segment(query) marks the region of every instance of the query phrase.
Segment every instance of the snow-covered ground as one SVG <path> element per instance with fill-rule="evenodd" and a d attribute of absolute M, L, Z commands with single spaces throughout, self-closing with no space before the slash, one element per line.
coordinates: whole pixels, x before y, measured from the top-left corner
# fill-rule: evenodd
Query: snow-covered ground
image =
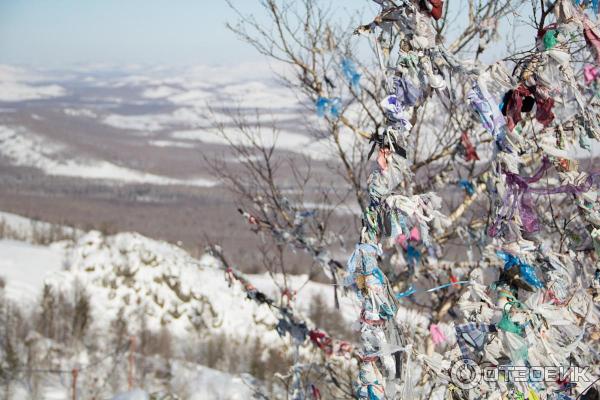
<path fill-rule="evenodd" d="M 47 139 L 20 128 L 12 128 L 0 125 L 0 154 L 11 160 L 14 165 L 38 168 L 48 175 L 78 177 L 122 182 L 145 183 L 160 185 L 214 186 L 217 182 L 201 178 L 182 180 L 156 175 L 120 166 L 107 161 L 78 157 L 70 152 L 68 146 L 52 142 Z"/>
<path fill-rule="evenodd" d="M 207 255 L 198 260 L 191 257 L 188 253 L 174 245 L 150 239 L 135 233 L 122 233 L 112 236 L 103 236 L 100 232 L 92 231 L 71 242 L 67 241 L 44 246 L 13 240 L 0 240 L 0 274 L 6 281 L 7 294 L 10 298 L 35 300 L 45 283 L 67 293 L 71 290 L 75 281 L 82 283 L 90 295 L 97 323 L 105 326 L 116 317 L 120 309 L 125 307 L 125 315 L 133 321 L 142 308 L 149 317 L 147 322 L 150 329 L 158 331 L 162 324 L 167 323 L 172 334 L 183 336 L 194 331 L 199 325 L 206 326 L 213 333 L 224 334 L 244 340 L 248 336 L 260 336 L 264 341 L 279 345 L 280 339 L 275 331 L 265 327 L 251 330 L 245 329 L 257 320 L 262 320 L 267 326 L 276 324 L 275 317 L 269 308 L 247 299 L 243 288 L 237 283 L 230 287 L 216 260 Z M 9 219 L 4 222 L 9 226 L 19 219 Z M 207 306 L 211 308 L 212 313 L 202 312 Z"/>
<path fill-rule="evenodd" d="M 142 309 L 148 329 L 157 332 L 165 325 L 176 338 L 183 340 L 194 336 L 199 328 L 203 339 L 222 336 L 239 343 L 253 343 L 257 337 L 266 348 L 279 349 L 286 347 L 286 341 L 279 337 L 275 329 L 278 320 L 272 309 L 249 299 L 240 283 L 235 282 L 230 286 L 217 260 L 208 254 L 196 260 L 177 246 L 147 238 L 135 233 L 122 233 L 107 237 L 98 232 L 75 232 L 78 238 L 45 245 L 33 244 L 32 227 L 40 231 L 53 228 L 50 224 L 35 222 L 13 214 L 1 213 L 0 218 L 5 232 L 17 233 L 23 240 L 0 239 L 0 275 L 5 283 L 4 295 L 29 309 L 39 303 L 43 286 L 47 285 L 69 297 L 76 283 L 89 295 L 93 318 L 92 331 L 104 332 L 121 311 L 134 331 Z M 190 400 L 233 399 L 246 399 L 252 397 L 248 382 L 255 381 L 251 376 L 229 374 L 198 364 L 174 360 L 171 366 L 173 378 L 171 385 L 185 385 Z M 331 286 L 306 281 L 306 276 L 290 278 L 290 287 L 301 292 L 295 308 L 301 314 L 309 313 L 310 297 L 319 295 L 332 305 Z M 69 393 L 69 378 L 50 375 L 42 391 L 43 399 L 65 398 Z M 267 275 L 255 275 L 247 277 L 260 290 L 275 295 L 276 287 Z M 356 314 L 359 308 L 348 299 L 342 299 L 343 313 Z M 116 399 L 143 399 L 146 392 L 137 391 L 118 395 Z M 84 368 L 89 362 L 89 355 L 83 354 L 76 363 Z M 16 387 L 13 399 L 26 394 L 25 389 Z"/>
<path fill-rule="evenodd" d="M 257 320 L 274 325 L 277 321 L 270 308 L 247 299 L 245 291 L 237 281 L 230 287 L 216 259 L 206 254 L 198 260 L 191 257 L 188 253 L 174 245 L 144 237 L 135 233 L 122 233 L 112 236 L 104 236 L 99 232 L 91 231 L 72 242 L 66 241 L 43 246 L 15 240 L 0 240 L 0 274 L 7 282 L 7 295 L 15 299 L 35 300 L 45 283 L 68 292 L 74 281 L 82 282 L 91 295 L 92 303 L 106 324 L 113 319 L 124 304 L 130 304 L 126 312 L 133 318 L 141 307 L 152 317 L 148 322 L 151 328 L 158 330 L 162 323 L 168 323 L 172 333 L 182 335 L 194 330 L 195 324 L 204 323 L 214 332 L 234 337 L 258 336 L 278 347 L 281 340 L 273 329 L 257 328 L 252 331 L 245 330 Z M 287 277 L 289 289 L 297 293 L 294 308 L 303 315 L 308 315 L 312 299 L 318 295 L 328 307 L 334 308 L 333 286 L 309 281 L 305 275 Z M 283 277 L 275 275 L 275 281 L 267 273 L 246 276 L 256 288 L 275 298 L 279 297 Z M 26 218 L 2 212 L 0 218 L 8 228 L 18 231 L 28 231 L 31 225 Z M 342 314 L 350 323 L 357 318 L 359 311 L 358 303 L 352 296 L 340 296 Z M 215 314 L 210 321 L 198 321 L 204 299 L 208 301 Z"/>
<path fill-rule="evenodd" d="M 6 65 L 0 65 L 0 102 L 14 102 L 59 97 L 66 95 L 66 90 L 62 87 L 56 84 L 45 84 L 37 82 L 43 78 L 39 75 L 23 69 Z"/>
<path fill-rule="evenodd" d="M 46 279 L 63 270 L 64 250 L 60 245 L 40 246 L 14 240 L 0 240 L 0 275 L 5 281 L 5 289 L 7 296 L 18 301 L 22 304 L 30 304 L 37 300 Z"/>
<path fill-rule="evenodd" d="M 192 366 L 188 364 L 175 362 L 173 366 L 174 377 L 172 381 L 172 385 L 186 386 L 186 395 L 185 400 L 246 400 L 252 398 L 252 392 L 251 385 L 253 378 L 247 375 L 237 376 L 197 364 Z M 62 400 L 71 399 L 72 393 L 70 374 L 64 374 L 60 376 L 49 376 L 45 379 L 44 384 L 35 400 Z M 137 388 L 132 390 L 119 392 L 106 399 L 115 400 L 147 400 L 159 398 L 165 393 L 161 391 L 153 392 Z M 31 399 L 31 394 L 25 385 L 16 385 L 12 389 L 12 394 L 10 398 L 3 400 L 16 400 Z M 79 390 L 80 395 L 85 390 Z M 156 395 L 151 397 L 151 393 Z M 78 398 L 86 398 L 82 396 Z"/>
<path fill-rule="evenodd" d="M 208 126 L 209 123 L 204 115 L 195 109 L 187 107 L 182 107 L 170 113 L 159 113 L 135 115 L 108 114 L 102 118 L 101 122 L 107 125 L 122 129 L 129 130 L 138 131 L 143 134 L 150 134 L 157 131 L 166 130 L 172 126 L 195 127 Z"/>
<path fill-rule="evenodd" d="M 14 239 L 29 243 L 34 243 L 38 241 L 36 236 L 51 236 L 52 234 L 69 237 L 75 237 L 81 235 L 83 232 L 77 229 L 49 223 L 43 221 L 35 220 L 11 213 L 0 211 L 0 223 L 4 238 Z"/>

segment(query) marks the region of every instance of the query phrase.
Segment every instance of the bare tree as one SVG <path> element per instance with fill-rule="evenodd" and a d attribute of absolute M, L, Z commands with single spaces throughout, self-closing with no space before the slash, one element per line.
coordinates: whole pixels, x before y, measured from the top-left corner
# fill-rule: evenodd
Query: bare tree
<path fill-rule="evenodd" d="M 378 1 L 382 11 L 366 25 L 353 21 L 341 26 L 334 8 L 321 1 L 261 0 L 268 24 L 238 11 L 239 22 L 228 27 L 260 53 L 287 67 L 279 79 L 294 93 L 307 112 L 305 131 L 312 135 L 322 151 L 333 151 L 335 158 L 324 163 L 277 150 L 278 127 L 262 125 L 258 114 L 252 119 L 239 110 L 226 122 L 215 122 L 215 128 L 229 143 L 232 151 L 244 168 L 232 170 L 215 160 L 212 169 L 238 196 L 242 215 L 255 231 L 271 239 L 262 250 L 267 271 L 284 275 L 282 294 L 289 290 L 286 276 L 290 271 L 286 257 L 291 250 L 302 250 L 311 258 L 311 279 L 317 265 L 332 281 L 337 302 L 340 286 L 349 279 L 344 267 L 349 236 L 383 248 L 383 253 L 375 256 L 392 309 L 415 309 L 428 319 L 428 330 L 462 314 L 465 321 L 483 321 L 481 314 L 469 315 L 466 311 L 476 291 L 484 302 L 489 298 L 478 291 L 486 273 L 495 274 L 496 301 L 488 300 L 492 311 L 503 312 L 507 298 L 518 299 L 518 290 L 536 293 L 535 264 L 546 285 L 546 296 L 562 285 L 560 302 L 568 300 L 570 278 L 555 278 L 561 268 L 587 278 L 597 260 L 593 245 L 598 226 L 598 200 L 585 195 L 595 183 L 598 170 L 579 173 L 573 158 L 564 150 L 567 144 L 599 139 L 597 95 L 577 79 L 586 62 L 593 62 L 597 32 L 582 10 L 565 1 L 496 1 L 492 2 Z M 404 338 L 405 363 L 418 356 L 426 367 L 418 379 L 400 371 L 397 356 L 394 380 L 401 382 L 404 397 L 411 395 L 412 381 L 418 381 L 421 397 L 433 392 L 439 383 L 429 381 L 435 358 L 433 334 L 403 328 L 402 317 L 392 310 Z M 499 39 L 508 17 L 531 27 L 530 48 L 521 49 L 506 39 L 507 54 L 489 66 L 481 62 L 488 48 Z M 390 203 L 409 200 L 424 201 L 424 219 L 432 224 L 404 223 L 389 217 L 401 207 Z M 387 168 L 398 170 L 398 178 L 385 194 L 372 192 Z M 335 211 L 352 202 L 361 210 L 362 220 Z M 371 155 L 377 154 L 375 173 L 368 176 Z M 359 41 L 368 42 L 371 52 L 356 51 Z M 442 197 L 441 209 L 436 210 L 434 191 Z M 414 294 L 415 288 L 433 288 L 437 290 Z M 553 114 L 554 96 L 563 100 Z M 316 106 L 322 119 L 309 116 Z M 475 285 L 461 287 L 458 281 Z M 393 230 L 399 225 L 402 236 Z"/>

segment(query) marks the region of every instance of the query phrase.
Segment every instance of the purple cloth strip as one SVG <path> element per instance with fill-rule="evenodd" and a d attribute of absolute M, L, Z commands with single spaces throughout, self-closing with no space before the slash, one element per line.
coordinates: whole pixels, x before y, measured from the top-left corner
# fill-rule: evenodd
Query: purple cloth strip
<path fill-rule="evenodd" d="M 532 183 L 538 182 L 544 174 L 551 166 L 550 162 L 545 156 L 537 173 L 530 177 L 523 177 L 510 172 L 505 172 L 508 189 L 506 196 L 503 199 L 503 203 L 510 211 L 506 218 L 510 219 L 514 213 L 515 208 L 519 209 L 523 230 L 529 233 L 539 231 L 539 223 L 537 214 L 534 207 L 534 203 L 531 194 L 560 194 L 564 193 L 577 194 L 589 191 L 593 185 L 594 179 L 600 176 L 600 171 L 595 171 L 591 172 L 585 181 L 579 185 L 567 184 L 552 188 L 545 187 L 541 188 L 533 188 L 529 186 Z M 489 236 L 495 237 L 498 233 L 498 229 L 502 218 L 498 216 L 488 231 Z M 511 194 L 513 199 L 512 204 L 507 204 Z"/>

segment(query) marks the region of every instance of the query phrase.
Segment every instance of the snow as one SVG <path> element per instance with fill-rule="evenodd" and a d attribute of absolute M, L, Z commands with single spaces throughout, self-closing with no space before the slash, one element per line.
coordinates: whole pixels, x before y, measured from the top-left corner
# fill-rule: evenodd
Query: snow
<path fill-rule="evenodd" d="M 299 101 L 292 91 L 279 85 L 275 85 L 262 81 L 250 81 L 248 82 L 227 85 L 219 92 L 221 101 L 226 101 L 225 105 L 231 105 L 231 103 L 243 107 L 273 109 L 288 108 L 298 107 Z"/>
<path fill-rule="evenodd" d="M 279 346 L 283 343 L 272 326 L 277 322 L 276 316 L 268 306 L 248 299 L 242 286 L 236 281 L 230 286 L 216 259 L 209 255 L 196 259 L 175 245 L 151 239 L 135 233 L 121 233 L 111 236 L 103 236 L 99 231 L 79 235 L 78 239 L 42 246 L 11 240 L 0 240 L 0 252 L 3 256 L 0 271 L 6 277 L 9 296 L 18 296 L 21 287 L 28 296 L 39 292 L 44 283 L 68 293 L 76 281 L 84 285 L 90 295 L 93 309 L 97 311 L 97 323 L 104 325 L 114 319 L 122 307 L 131 321 L 137 318 L 140 309 L 144 309 L 148 318 L 148 328 L 158 331 L 165 322 L 173 335 L 183 336 L 194 332 L 201 325 L 204 333 L 224 335 L 242 341 L 259 337 L 266 345 Z M 302 314 L 308 314 L 311 298 L 321 294 L 324 301 L 333 309 L 333 291 L 331 285 L 310 282 L 306 283 L 306 276 L 290 276 L 289 280 L 290 288 L 301 293 L 294 307 Z M 278 290 L 269 275 L 248 275 L 249 280 L 259 289 L 278 298 Z M 25 231 L 33 226 L 31 221 L 13 214 L 1 212 L 0 216 L 11 229 Z M 358 314 L 359 308 L 353 296 L 340 298 L 343 312 L 351 322 Z M 282 276 L 276 276 L 281 283 Z"/>
<path fill-rule="evenodd" d="M 273 77 L 274 73 L 286 73 L 291 74 L 295 71 L 287 65 L 283 63 L 269 64 L 257 61 L 258 62 L 245 62 L 234 65 L 223 66 L 221 65 L 197 65 L 189 67 L 182 71 L 180 81 L 185 84 L 187 82 L 188 87 L 193 87 L 198 82 L 209 82 L 214 85 L 221 85 L 233 82 L 243 82 L 261 80 L 265 80 Z"/>
<path fill-rule="evenodd" d="M 214 186 L 216 182 L 207 179 L 199 178 L 182 180 L 147 173 L 116 165 L 110 162 L 102 160 L 74 158 L 68 158 L 67 154 L 70 154 L 68 147 L 57 143 L 51 142 L 39 136 L 23 130 L 18 131 L 4 126 L 0 126 L 0 154 L 6 157 L 16 165 L 38 168 L 48 175 L 54 175 L 137 183 L 145 183 L 161 185 L 188 185 L 206 187 Z"/>
<path fill-rule="evenodd" d="M 53 274 L 62 270 L 64 257 L 64 249 L 58 244 L 47 246 L 40 246 L 13 240 L 0 240 L 0 253 L 2 256 L 0 259 L 0 276 L 6 281 L 5 292 L 8 297 L 22 304 L 27 304 L 36 300 L 40 294 L 44 284 L 45 279 Z"/>
<path fill-rule="evenodd" d="M 71 116 L 76 117 L 97 118 L 98 115 L 92 110 L 83 108 L 79 109 L 71 108 L 65 108 L 64 111 L 65 114 Z"/>
<path fill-rule="evenodd" d="M 243 400 L 252 398 L 252 391 L 249 386 L 245 384 L 243 378 L 196 364 L 190 364 L 173 361 L 173 376 L 171 380 L 171 386 L 178 387 L 184 387 L 189 394 L 184 398 L 188 400 Z M 38 399 L 43 400 L 63 400 L 71 397 L 70 378 L 64 379 L 55 376 L 45 382 Z M 151 393 L 140 388 L 129 390 L 107 398 L 111 400 L 148 400 L 152 398 L 163 398 L 160 393 Z M 30 393 L 25 386 L 15 386 L 12 395 L 8 400 L 19 400 L 32 397 Z"/>
<path fill-rule="evenodd" d="M 13 102 L 58 97 L 66 95 L 65 89 L 57 85 L 45 85 L 41 86 L 37 85 L 31 85 L 20 82 L 12 82 L 0 81 L 0 101 L 7 102 Z"/>
<path fill-rule="evenodd" d="M 278 149 L 288 151 L 309 157 L 316 160 L 340 159 L 336 155 L 334 142 L 331 138 L 315 139 L 309 136 L 282 130 L 275 132 L 268 128 L 257 132 L 256 139 L 259 144 L 265 147 L 269 147 L 276 143 Z M 230 144 L 229 140 L 236 145 L 252 146 L 251 140 L 232 129 L 225 132 L 226 136 L 212 128 L 206 128 L 204 129 L 182 130 L 177 130 L 170 133 L 170 137 L 174 139 L 184 140 L 201 141 L 201 142 L 226 146 Z M 351 148 L 355 143 L 356 136 L 349 131 L 343 130 L 340 135 L 341 146 L 346 149 Z"/>
<path fill-rule="evenodd" d="M 151 114 L 129 115 L 110 114 L 102 118 L 101 122 L 110 126 L 121 129 L 152 133 L 164 130 L 171 126 L 197 127 L 206 124 L 206 118 L 192 108 L 180 108 L 169 114 Z"/>
<path fill-rule="evenodd" d="M 146 392 L 140 389 L 136 389 L 123 393 L 119 394 L 113 397 L 112 400 L 149 400 L 150 398 L 149 394 Z"/>
<path fill-rule="evenodd" d="M 135 86 L 148 85 L 158 82 L 154 78 L 145 75 L 139 74 L 130 75 L 125 77 L 120 78 L 113 82 L 111 86 L 117 88 L 129 86 Z"/>
<path fill-rule="evenodd" d="M 147 328 L 156 332 L 166 325 L 174 338 L 198 338 L 198 332 L 202 332 L 202 339 L 224 335 L 228 340 L 239 343 L 251 343 L 258 337 L 266 347 L 281 349 L 285 344 L 274 328 L 277 320 L 272 310 L 266 305 L 250 300 L 238 282 L 230 286 L 216 259 L 207 255 L 198 260 L 177 246 L 164 242 L 150 239 L 135 233 L 122 233 L 112 236 L 103 236 L 100 232 L 92 231 L 73 241 L 66 241 L 43 246 L 12 240 L 0 240 L 0 274 L 6 281 L 5 293 L 7 297 L 30 307 L 35 305 L 45 283 L 68 297 L 76 282 L 84 288 L 90 299 L 93 318 L 92 330 L 99 332 L 106 331 L 121 309 L 133 333 L 140 327 L 139 321 L 140 311 L 144 311 Z M 172 359 L 173 372 L 171 385 L 188 388 L 191 400 L 246 399 L 251 397 L 251 390 L 242 377 L 222 372 L 200 365 Z M 43 399 L 63 398 L 69 390 L 59 382 L 51 381 L 45 383 Z M 8 213 L 1 213 L 6 225 L 14 229 L 26 230 L 33 225 L 30 220 Z M 117 399 L 129 399 L 143 398 L 144 392 L 134 391 L 117 395 Z M 89 355 L 84 354 L 76 360 L 80 366 L 89 363 Z M 22 232 L 25 237 L 32 232 Z"/>
<path fill-rule="evenodd" d="M 65 96 L 66 92 L 64 88 L 55 84 L 45 85 L 34 82 L 39 81 L 40 77 L 37 77 L 30 72 L 23 69 L 5 65 L 0 65 L 0 102 L 14 102 L 40 99 Z"/>
<path fill-rule="evenodd" d="M 236 376 L 209 368 L 204 366 L 197 366 L 193 368 L 176 363 L 174 367 L 174 376 L 173 383 L 176 387 L 179 382 L 187 383 L 190 394 L 189 400 L 220 400 L 224 399 L 233 400 L 243 400 L 252 398 L 252 392 L 247 384 L 246 385 L 241 377 Z"/>
<path fill-rule="evenodd" d="M 243 83 L 247 82 L 271 80 L 275 73 L 283 74 L 289 76 L 294 73 L 293 69 L 283 63 L 270 65 L 263 62 L 244 62 L 234 66 L 204 65 L 200 64 L 176 68 L 169 66 L 147 66 L 139 68 L 128 68 L 122 65 L 111 65 L 80 67 L 77 71 L 92 74 L 116 70 L 131 74 L 126 76 L 120 76 L 113 79 L 112 85 L 117 87 L 141 85 L 152 86 L 158 89 L 154 94 L 164 94 L 176 87 L 186 89 L 192 89 L 216 87 L 232 83 Z"/>
<path fill-rule="evenodd" d="M 156 147 L 167 147 L 186 148 L 195 148 L 194 144 L 176 141 L 164 140 L 153 140 L 149 142 L 149 144 Z"/>
<path fill-rule="evenodd" d="M 292 91 L 273 80 L 273 72 L 286 73 L 286 66 L 255 63 L 223 69 L 218 67 L 202 65 L 178 68 L 128 66 L 119 68 L 118 73 L 99 75 L 92 84 L 108 88 L 131 87 L 138 91 L 140 99 L 108 93 L 100 96 L 83 97 L 84 101 L 110 103 L 118 109 L 121 104 L 141 104 L 146 105 L 159 100 L 161 104 L 169 103 L 177 108 L 171 112 L 128 114 L 118 111 L 109 112 L 89 106 L 84 108 L 76 106 L 64 107 L 64 113 L 72 117 L 82 117 L 94 119 L 102 124 L 127 131 L 132 134 L 153 138 L 160 132 L 170 132 L 172 139 L 183 139 L 221 145 L 229 144 L 211 128 L 215 122 L 230 126 L 233 121 L 230 111 L 239 112 L 241 117 L 246 118 L 249 126 L 261 126 L 260 139 L 266 147 L 272 145 L 275 140 L 270 125 L 282 126 L 276 142 L 280 148 L 318 160 L 336 159 L 334 142 L 329 138 L 315 138 L 303 132 L 306 118 L 317 121 L 314 113 L 304 110 L 302 102 Z M 66 75 L 58 72 L 46 76 L 36 71 L 0 66 L 0 82 L 35 84 L 40 91 L 48 81 L 55 86 L 52 90 L 60 91 L 57 79 L 82 81 L 90 77 L 90 73 L 105 73 L 115 67 L 108 65 L 91 65 L 69 71 Z M 47 160 L 38 160 L 47 164 L 44 168 L 52 174 L 63 175 L 72 169 L 76 175 L 89 174 L 95 178 L 167 184 L 174 183 L 167 180 L 125 171 L 116 165 L 96 164 L 92 170 L 83 166 L 70 163 L 62 167 Z M 356 138 L 354 133 L 345 130 L 340 134 L 341 146 L 346 149 L 353 145 Z M 240 133 L 233 129 L 226 128 L 235 143 L 248 144 Z M 189 147 L 185 145 L 157 141 L 151 145 L 163 147 Z M 297 127 L 289 128 L 291 123 L 298 123 Z M 47 95 L 59 95 L 50 91 Z M 211 111 L 207 113 L 207 106 L 211 106 Z M 113 175 L 123 175 L 122 179 Z"/>
<path fill-rule="evenodd" d="M 5 238 L 14 239 L 34 244 L 36 235 L 42 235 L 49 236 L 53 231 L 69 237 L 74 237 L 82 234 L 82 231 L 70 227 L 66 227 L 27 218 L 14 214 L 0 211 L 0 225 Z"/>
<path fill-rule="evenodd" d="M 160 116 L 142 115 L 133 115 L 129 116 L 121 115 L 116 115 L 112 114 L 105 117 L 102 121 L 105 124 L 116 128 L 134 130 L 154 132 L 163 129 L 162 124 L 156 119 Z"/>
<path fill-rule="evenodd" d="M 200 106 L 205 106 L 212 95 L 210 92 L 205 91 L 196 89 L 192 89 L 169 96 L 168 99 L 171 102 L 175 104 L 182 104 Z"/>
<path fill-rule="evenodd" d="M 260 132 L 263 134 L 257 137 L 257 141 L 263 146 L 268 147 L 276 143 L 281 145 L 280 147 L 286 150 L 302 152 L 302 147 L 309 146 L 312 139 L 304 135 L 281 131 L 275 134 L 267 129 L 267 132 Z M 202 129 L 198 130 L 173 131 L 170 136 L 175 139 L 198 140 L 207 143 L 224 145 L 228 145 L 229 141 L 220 133 L 212 129 Z M 233 134 L 228 134 L 228 138 L 232 140 L 234 144 L 250 146 L 252 144 L 250 140 L 243 135 Z"/>
<path fill-rule="evenodd" d="M 257 109 L 294 108 L 298 107 L 298 100 L 293 92 L 272 80 L 275 72 L 289 75 L 291 71 L 288 66 L 280 65 L 270 65 L 263 63 L 243 63 L 239 65 L 227 67 L 224 74 L 224 68 L 216 66 L 200 65 L 173 69 L 161 67 L 143 69 L 139 68 L 129 69 L 119 66 L 119 72 L 130 72 L 128 75 L 105 79 L 101 82 L 95 82 L 96 86 L 119 88 L 124 87 L 133 87 L 140 88 L 140 96 L 145 99 L 155 100 L 159 99 L 164 100 L 176 105 L 185 105 L 201 109 L 206 108 L 207 104 L 217 107 L 232 107 L 236 106 Z M 87 73 L 95 73 L 110 70 L 110 66 L 102 66 L 97 69 L 93 67 L 84 69 Z"/>
<path fill-rule="evenodd" d="M 139 314 L 139 310 L 143 309 L 148 317 L 148 328 L 158 331 L 165 322 L 173 335 L 184 336 L 202 326 L 214 334 L 221 334 L 241 340 L 258 337 L 266 343 L 282 344 L 276 332 L 261 325 L 252 330 L 248 330 L 258 319 L 268 325 L 276 324 L 276 318 L 269 307 L 246 299 L 246 295 L 239 283 L 229 287 L 222 271 L 216 268 L 216 260 L 207 255 L 197 260 L 178 247 L 167 243 L 153 240 L 134 233 L 122 233 L 114 236 L 104 237 L 98 232 L 90 232 L 66 248 L 63 257 L 55 256 L 56 265 L 68 265 L 68 270 L 58 271 L 55 267 L 45 281 L 54 287 L 64 291 L 70 291 L 75 281 L 82 283 L 90 293 L 93 309 L 97 311 L 97 322 L 102 325 L 109 323 L 123 306 L 127 317 L 134 322 Z M 42 249 L 25 261 L 33 267 L 45 264 Z M 24 274 L 15 277 L 25 280 L 27 285 L 36 286 L 27 282 L 28 276 Z M 12 258 L 11 264 L 17 268 L 20 259 Z"/>
<path fill-rule="evenodd" d="M 142 93 L 142 97 L 150 99 L 158 99 L 173 96 L 181 92 L 177 89 L 170 86 L 165 85 L 161 85 L 157 87 L 153 87 L 146 89 Z"/>

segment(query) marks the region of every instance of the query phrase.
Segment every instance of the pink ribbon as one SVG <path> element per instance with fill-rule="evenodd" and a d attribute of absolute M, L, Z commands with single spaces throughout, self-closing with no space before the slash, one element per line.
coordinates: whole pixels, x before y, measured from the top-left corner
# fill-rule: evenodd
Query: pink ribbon
<path fill-rule="evenodd" d="M 594 26 L 591 22 L 587 16 L 584 16 L 583 23 L 584 28 L 583 31 L 587 44 L 591 47 L 593 53 L 595 53 L 597 63 L 600 64 L 600 34 L 595 30 Z"/>
<path fill-rule="evenodd" d="M 588 64 L 586 65 L 585 65 L 583 70 L 584 74 L 585 84 L 589 85 L 596 80 L 600 78 L 600 70 L 592 65 Z"/>
<path fill-rule="evenodd" d="M 405 249 L 407 248 L 407 241 L 419 242 L 421 239 L 420 232 L 418 228 L 417 227 L 413 227 L 408 238 L 405 234 L 402 234 L 397 237 L 396 242 L 400 245 Z"/>
<path fill-rule="evenodd" d="M 382 171 L 386 171 L 388 166 L 387 162 L 387 158 L 390 154 L 391 153 L 390 149 L 385 148 L 387 149 L 379 149 L 379 153 L 378 155 L 377 162 L 379 166 Z"/>
<path fill-rule="evenodd" d="M 434 324 L 431 324 L 429 330 L 430 330 L 430 334 L 432 338 L 433 343 L 437 345 L 442 343 L 446 341 L 446 337 L 440 329 L 438 325 Z"/>

